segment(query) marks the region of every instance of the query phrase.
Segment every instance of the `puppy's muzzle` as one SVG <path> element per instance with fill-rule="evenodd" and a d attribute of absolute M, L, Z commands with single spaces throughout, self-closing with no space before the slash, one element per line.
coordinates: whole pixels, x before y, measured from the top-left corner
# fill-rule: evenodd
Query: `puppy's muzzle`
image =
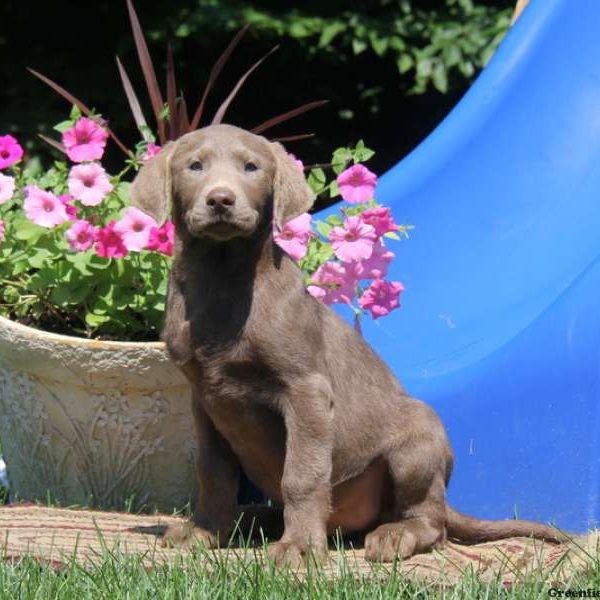
<path fill-rule="evenodd" d="M 206 204 L 210 211 L 216 215 L 221 215 L 230 211 L 235 204 L 236 200 L 234 192 L 228 188 L 224 187 L 217 187 L 210 191 L 206 198 Z"/>

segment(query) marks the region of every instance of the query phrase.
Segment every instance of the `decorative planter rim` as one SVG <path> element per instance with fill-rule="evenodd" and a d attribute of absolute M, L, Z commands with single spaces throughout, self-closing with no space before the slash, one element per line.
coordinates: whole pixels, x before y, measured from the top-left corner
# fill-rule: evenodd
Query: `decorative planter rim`
<path fill-rule="evenodd" d="M 54 333 L 28 326 L 22 324 L 2 316 L 0 316 L 0 324 L 12 328 L 25 337 L 33 336 L 34 335 L 55 343 L 62 343 L 74 346 L 82 346 L 90 350 L 103 350 L 133 348 L 155 348 L 159 350 L 165 350 L 165 343 L 160 341 L 151 342 L 119 341 L 90 339 L 81 337 Z"/>

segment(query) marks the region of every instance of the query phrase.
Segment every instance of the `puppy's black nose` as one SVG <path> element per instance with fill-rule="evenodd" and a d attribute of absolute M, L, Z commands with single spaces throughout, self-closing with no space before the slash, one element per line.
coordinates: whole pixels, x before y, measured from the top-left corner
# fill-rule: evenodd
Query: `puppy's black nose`
<path fill-rule="evenodd" d="M 232 207 L 235 203 L 235 196 L 232 190 L 224 187 L 219 187 L 212 190 L 208 195 L 205 203 L 216 211 L 224 211 Z"/>

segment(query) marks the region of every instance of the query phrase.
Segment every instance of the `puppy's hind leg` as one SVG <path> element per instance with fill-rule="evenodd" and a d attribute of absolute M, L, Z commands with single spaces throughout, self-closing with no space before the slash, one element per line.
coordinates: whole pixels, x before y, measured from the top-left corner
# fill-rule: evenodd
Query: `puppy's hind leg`
<path fill-rule="evenodd" d="M 384 523 L 368 534 L 365 539 L 365 559 L 372 561 L 390 562 L 397 558 L 405 559 L 415 554 L 430 551 L 446 541 L 446 510 L 445 491 L 452 464 L 452 456 L 443 426 L 432 410 L 420 404 L 419 416 L 429 415 L 424 421 L 410 419 L 409 434 L 399 436 L 397 443 L 392 445 L 386 454 L 393 488 L 394 507 L 391 522 Z"/>

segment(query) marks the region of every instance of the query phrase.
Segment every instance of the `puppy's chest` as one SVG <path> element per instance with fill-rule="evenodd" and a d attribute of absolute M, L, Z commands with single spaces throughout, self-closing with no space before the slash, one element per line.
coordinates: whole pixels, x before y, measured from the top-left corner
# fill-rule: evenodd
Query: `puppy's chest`
<path fill-rule="evenodd" d="M 275 366 L 270 363 L 267 357 L 262 356 L 260 351 L 247 342 L 243 342 L 225 350 L 209 350 L 200 346 L 195 348 L 194 356 L 202 374 L 202 386 L 206 402 L 217 407 L 221 407 L 225 409 L 230 406 L 249 405 L 273 406 L 277 398 L 283 391 L 285 386 Z"/>

